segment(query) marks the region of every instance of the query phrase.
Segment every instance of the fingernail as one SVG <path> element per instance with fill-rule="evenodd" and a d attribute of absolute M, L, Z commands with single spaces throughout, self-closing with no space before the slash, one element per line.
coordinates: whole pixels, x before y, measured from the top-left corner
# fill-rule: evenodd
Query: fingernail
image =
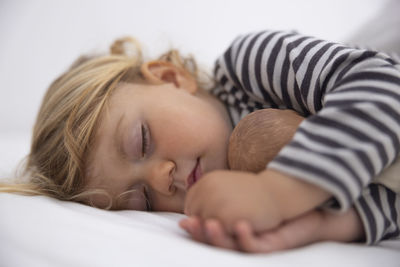
<path fill-rule="evenodd" d="M 186 226 L 186 221 L 185 220 L 181 220 L 180 222 L 179 220 L 179 225 L 181 228 L 185 228 Z"/>

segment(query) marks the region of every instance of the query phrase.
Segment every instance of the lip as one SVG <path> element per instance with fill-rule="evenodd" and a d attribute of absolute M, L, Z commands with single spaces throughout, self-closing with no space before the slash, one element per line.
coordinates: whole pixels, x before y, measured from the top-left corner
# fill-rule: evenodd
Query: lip
<path fill-rule="evenodd" d="M 192 171 L 189 175 L 187 179 L 187 190 L 195 183 L 201 178 L 202 174 L 200 162 L 200 159 L 198 158 L 194 167 Z"/>

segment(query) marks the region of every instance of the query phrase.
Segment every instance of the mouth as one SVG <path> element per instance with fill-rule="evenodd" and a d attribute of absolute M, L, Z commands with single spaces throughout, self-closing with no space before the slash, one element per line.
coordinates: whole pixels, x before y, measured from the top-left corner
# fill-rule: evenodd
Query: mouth
<path fill-rule="evenodd" d="M 188 189 L 194 184 L 201 178 L 202 174 L 200 163 L 200 159 L 198 158 L 194 167 L 192 171 L 189 175 L 187 179 L 187 186 L 186 190 L 190 190 Z"/>

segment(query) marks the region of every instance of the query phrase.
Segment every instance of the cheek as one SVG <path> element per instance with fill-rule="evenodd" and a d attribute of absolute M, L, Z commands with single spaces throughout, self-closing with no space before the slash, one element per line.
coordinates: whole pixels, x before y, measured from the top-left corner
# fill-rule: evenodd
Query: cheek
<path fill-rule="evenodd" d="M 154 140 L 157 142 L 157 147 L 170 150 L 177 151 L 181 148 L 185 151 L 194 149 L 199 152 L 207 152 L 203 150 L 214 150 L 219 151 L 219 155 L 226 153 L 227 143 L 229 138 L 230 132 L 228 124 L 210 108 L 200 108 L 195 105 L 192 107 L 172 108 L 161 110 L 153 110 L 152 119 L 152 124 Z"/>
<path fill-rule="evenodd" d="M 202 127 L 198 119 L 183 115 L 184 114 L 178 114 L 180 115 L 162 118 L 154 120 L 153 135 L 154 139 L 159 143 L 160 148 L 162 147 L 167 148 L 184 146 L 192 146 L 196 144 L 201 136 L 202 132 L 200 131 L 205 128 Z"/>

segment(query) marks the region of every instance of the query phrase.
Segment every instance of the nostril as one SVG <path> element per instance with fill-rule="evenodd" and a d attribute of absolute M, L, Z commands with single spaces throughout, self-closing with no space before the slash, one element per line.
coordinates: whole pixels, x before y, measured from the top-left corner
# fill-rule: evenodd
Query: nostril
<path fill-rule="evenodd" d="M 164 170 L 167 172 L 163 175 L 169 175 L 166 177 L 164 176 L 167 181 L 168 181 L 166 185 L 167 185 L 166 189 L 168 190 L 168 194 L 171 195 L 173 195 L 177 189 L 175 185 L 175 179 L 174 177 L 176 169 L 176 164 L 172 161 L 168 161 L 165 167 L 167 167 L 168 168 Z"/>

